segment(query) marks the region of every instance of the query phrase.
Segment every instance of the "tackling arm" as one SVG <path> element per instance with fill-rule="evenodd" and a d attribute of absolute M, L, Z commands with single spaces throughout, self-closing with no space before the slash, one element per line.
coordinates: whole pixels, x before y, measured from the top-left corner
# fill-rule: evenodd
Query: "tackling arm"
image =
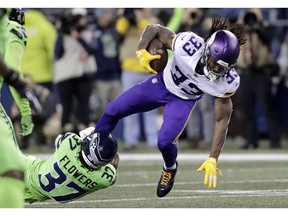
<path fill-rule="evenodd" d="M 113 167 L 117 170 L 119 164 L 120 156 L 119 158 L 119 153 L 117 152 L 114 157 L 112 161 L 110 162 Z"/>

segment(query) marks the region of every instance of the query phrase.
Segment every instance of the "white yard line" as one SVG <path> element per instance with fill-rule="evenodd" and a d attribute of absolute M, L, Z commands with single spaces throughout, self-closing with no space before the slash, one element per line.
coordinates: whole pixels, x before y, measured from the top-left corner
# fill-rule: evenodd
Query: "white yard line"
<path fill-rule="evenodd" d="M 213 198 L 213 196 L 217 197 L 221 197 L 226 198 L 224 197 L 247 196 L 253 197 L 266 196 L 288 196 L 288 189 L 269 189 L 267 190 L 173 190 L 173 193 L 188 193 L 199 194 L 196 196 L 186 196 L 178 197 L 180 196 L 174 197 L 170 196 L 164 198 L 167 199 L 199 199 L 207 197 L 207 194 L 214 194 L 208 198 Z M 119 202 L 136 201 L 151 200 L 155 200 L 155 197 L 147 198 L 142 197 L 138 198 L 132 198 L 128 199 L 124 198 L 120 199 L 86 200 L 85 201 L 77 200 L 69 203 L 74 203 L 78 204 L 83 203 L 90 203 L 113 202 Z M 273 179 L 269 180 L 256 180 L 234 181 L 223 181 L 221 182 L 227 184 L 231 183 L 235 184 L 235 183 L 239 184 L 239 183 L 243 184 L 252 183 L 263 183 L 288 182 L 288 179 Z M 146 184 L 129 184 L 115 185 L 112 187 L 125 187 L 130 188 L 132 187 L 155 186 L 155 183 L 148 183 Z M 63 205 L 53 201 L 51 202 L 38 202 L 31 204 L 33 205 L 27 204 L 25 205 L 30 207 L 42 205 L 51 205 L 51 203 L 56 204 Z M 202 180 L 201 182 L 177 182 L 177 185 L 202 184 L 203 184 Z"/>
<path fill-rule="evenodd" d="M 223 152 L 220 156 L 219 160 L 224 161 L 288 161 L 288 153 L 272 153 L 274 152 L 266 153 L 232 153 L 225 153 Z M 137 161 L 158 160 L 163 160 L 161 155 L 160 152 L 158 153 L 133 153 L 129 154 L 125 153 L 121 153 L 120 156 L 121 161 Z M 209 155 L 209 153 L 179 153 L 178 158 L 178 160 L 194 160 L 192 161 L 201 160 L 206 160 Z M 39 158 L 46 159 L 50 157 L 52 155 L 48 154 L 31 154 Z"/>
<path fill-rule="evenodd" d="M 233 181 L 229 181 L 221 180 L 221 183 L 226 184 L 245 184 L 250 183 L 248 184 L 255 183 L 288 183 L 288 179 L 260 179 L 258 180 L 250 180 L 240 181 L 235 180 Z M 156 183 L 141 183 L 137 184 L 116 184 L 112 187 L 128 187 L 126 188 L 133 187 L 145 187 L 152 186 L 154 187 Z M 178 181 L 174 183 L 178 185 L 195 185 L 199 184 L 202 185 L 203 183 L 203 181 L 199 181 L 183 182 L 178 182 Z"/>
<path fill-rule="evenodd" d="M 204 191 L 206 190 L 173 190 L 173 193 L 190 193 L 197 194 L 199 195 L 189 196 L 171 196 L 160 199 L 180 200 L 178 199 L 198 199 L 207 198 L 207 194 L 212 194 L 214 195 L 209 195 L 209 198 L 217 198 L 217 199 L 221 197 L 223 198 L 230 197 L 241 197 L 241 196 L 245 197 L 250 196 L 248 197 L 274 196 L 272 197 L 279 196 L 287 196 L 288 194 L 288 190 L 286 189 L 279 190 L 248 190 L 247 191 L 243 190 L 216 190 L 214 191 L 210 190 Z M 73 203 L 77 204 L 86 203 L 84 204 L 91 203 L 120 202 L 137 201 L 141 201 L 154 200 L 158 198 L 154 197 L 148 198 L 142 197 L 138 197 L 140 198 L 132 198 L 110 199 L 88 200 L 78 200 L 70 202 L 71 204 Z M 37 203 L 33 203 L 30 207 L 42 205 L 51 205 L 51 202 L 41 202 Z M 53 204 L 62 205 L 62 204 L 53 201 Z M 29 204 L 26 205 L 29 206 Z"/>
<path fill-rule="evenodd" d="M 288 189 L 284 189 L 280 190 L 212 190 L 174 190 L 173 193 L 190 193 L 199 194 L 196 196 L 188 196 L 174 197 L 170 196 L 161 199 L 199 199 L 207 197 L 207 193 L 212 193 L 213 195 L 209 195 L 209 198 L 231 197 L 248 196 L 252 197 L 267 196 L 288 196 Z M 220 157 L 221 157 L 221 161 L 283 161 L 288 161 L 288 153 L 222 153 Z M 127 154 L 123 153 L 119 155 L 121 156 L 121 161 L 149 161 L 158 160 L 162 161 L 161 153 L 131 153 Z M 77 204 L 86 203 L 121 202 L 134 201 L 155 200 L 155 197 L 148 198 L 142 197 L 126 199 L 114 199 L 92 200 L 83 200 L 85 201 L 78 200 L 71 202 Z M 262 179 L 258 180 L 232 181 L 222 181 L 222 183 L 229 184 L 229 183 L 233 184 L 262 183 L 288 182 L 288 179 L 277 179 L 265 180 Z M 192 161 L 200 160 L 202 161 L 206 159 L 209 153 L 186 153 L 184 154 L 179 154 L 178 160 L 194 160 Z M 155 183 L 149 183 L 143 184 L 130 184 L 114 185 L 114 187 L 132 187 L 155 186 Z M 62 205 L 53 201 L 51 202 L 42 202 L 30 204 L 25 204 L 25 206 L 30 207 L 43 205 L 43 206 L 53 204 Z M 178 185 L 203 184 L 203 181 L 197 182 L 177 182 Z M 51 156 L 48 154 L 32 154 L 36 157 L 46 159 Z"/>

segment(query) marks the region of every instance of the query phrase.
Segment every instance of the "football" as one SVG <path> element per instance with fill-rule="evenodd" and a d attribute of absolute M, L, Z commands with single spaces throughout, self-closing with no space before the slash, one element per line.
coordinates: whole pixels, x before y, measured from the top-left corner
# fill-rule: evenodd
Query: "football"
<path fill-rule="evenodd" d="M 168 53 L 166 48 L 164 44 L 159 40 L 155 38 L 155 39 L 152 40 L 146 49 L 147 49 L 148 52 L 153 55 L 161 55 L 161 58 L 159 59 L 152 60 L 150 63 L 151 68 L 158 72 L 159 73 L 163 72 L 164 69 L 168 61 Z"/>

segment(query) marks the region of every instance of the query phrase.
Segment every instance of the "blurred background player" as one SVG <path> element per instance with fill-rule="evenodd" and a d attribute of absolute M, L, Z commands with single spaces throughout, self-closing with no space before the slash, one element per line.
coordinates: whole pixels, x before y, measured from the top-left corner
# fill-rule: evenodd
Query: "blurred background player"
<path fill-rule="evenodd" d="M 240 104 L 242 108 L 243 116 L 243 121 L 245 122 L 245 126 L 243 129 L 245 142 L 241 148 L 244 149 L 256 149 L 259 147 L 260 133 L 258 133 L 259 129 L 257 114 L 260 112 L 259 105 L 261 106 L 265 118 L 267 122 L 267 133 L 269 141 L 269 147 L 272 149 L 277 149 L 281 148 L 281 131 L 277 108 L 277 83 L 273 82 L 278 75 L 279 75 L 280 69 L 272 52 L 273 30 L 269 23 L 264 20 L 263 15 L 260 9 L 248 9 L 243 16 L 243 23 L 245 27 L 247 42 L 245 45 L 239 59 L 239 67 L 241 67 L 241 87 L 239 88 Z"/>
<path fill-rule="evenodd" d="M 24 75 L 30 75 L 35 83 L 42 85 L 47 88 L 51 91 L 53 90 L 53 71 L 54 63 L 53 65 L 54 55 L 54 49 L 56 37 L 56 29 L 54 25 L 49 21 L 39 8 L 29 8 L 25 13 L 25 28 L 28 36 L 27 41 L 27 46 L 24 54 L 22 63 L 21 67 Z"/>
<path fill-rule="evenodd" d="M 93 50 L 84 38 L 83 34 L 87 28 L 86 9 L 82 11 L 77 10 L 69 11 L 68 14 L 63 14 L 60 19 L 57 38 L 55 47 L 54 76 L 53 78 L 58 90 L 61 105 L 63 109 L 61 122 L 62 132 L 75 131 L 80 131 L 89 126 L 90 120 L 90 112 L 89 101 L 92 89 L 92 83 L 91 78 L 86 76 L 85 66 L 91 55 L 94 62 Z"/>
<path fill-rule="evenodd" d="M 21 78 L 23 78 L 21 67 L 23 56 L 26 46 L 27 42 L 27 38 L 25 30 L 23 26 L 25 23 L 25 19 L 24 12 L 19 8 L 12 8 L 9 17 L 9 19 L 6 31 L 7 33 L 7 39 L 5 53 L 5 61 L 9 67 L 21 72 Z M 32 120 L 32 112 L 28 100 L 24 98 L 20 98 L 18 93 L 16 92 L 14 88 L 10 86 L 10 90 L 17 105 L 20 111 L 20 119 L 21 117 L 20 124 L 21 128 L 20 135 L 27 136 L 31 134 L 34 127 Z"/>
<path fill-rule="evenodd" d="M 27 135 L 31 133 L 33 128 L 33 124 L 31 120 L 31 110 L 28 101 L 26 97 L 30 98 L 31 102 L 39 103 L 32 93 L 28 91 L 26 83 L 22 81 L 19 74 L 14 71 L 15 70 L 20 71 L 20 65 L 25 46 L 26 46 L 26 36 L 25 31 L 22 26 L 24 22 L 24 13 L 18 8 L 11 9 L 0 9 L 0 32 L 1 54 L 0 58 L 4 57 L 6 64 L 12 68 L 8 70 L 1 58 L 1 64 L 0 71 L 1 71 L 0 84 L 1 88 L 3 84 L 3 77 L 5 82 L 16 89 L 18 93 L 14 92 L 13 95 L 23 115 L 23 121 L 21 118 L 22 135 Z M 0 132 L 1 136 L 0 151 L 1 156 L 0 159 L 0 207 L 11 208 L 17 208 L 24 207 L 24 196 L 23 192 L 24 186 L 24 162 L 21 157 L 12 123 L 1 103 L 0 105 Z M 10 21 L 8 22 L 7 15 Z"/>
<path fill-rule="evenodd" d="M 67 202 L 75 200 L 93 192 L 112 186 L 116 181 L 117 174 L 116 170 L 119 162 L 118 145 L 117 141 L 111 134 L 99 132 L 95 132 L 95 127 L 90 127 L 77 134 L 70 132 L 58 136 L 55 141 L 56 152 L 47 160 L 37 159 L 32 156 L 25 157 L 26 170 L 25 185 L 25 201 L 32 203 L 38 201 L 44 201 L 50 199 L 60 202 Z"/>
<path fill-rule="evenodd" d="M 97 122 L 101 114 L 105 108 L 109 101 L 115 98 L 120 94 L 121 90 L 121 84 L 120 80 L 121 74 L 121 65 L 119 59 L 119 33 L 116 31 L 115 26 L 116 9 L 108 8 L 96 8 L 94 11 L 95 21 L 95 25 L 93 29 L 93 35 L 91 44 L 95 49 L 94 55 L 97 63 L 97 70 L 95 74 L 94 72 L 93 79 L 95 80 L 93 83 L 93 89 L 92 93 L 90 97 L 91 106 L 93 109 L 93 118 L 92 116 L 94 122 Z M 96 106 L 98 101 L 98 107 Z"/>
<path fill-rule="evenodd" d="M 35 145 L 38 147 L 53 147 L 53 143 L 55 139 L 61 131 L 61 112 L 58 105 L 54 94 L 47 88 L 42 85 L 34 83 L 31 76 L 27 75 L 24 75 L 24 79 L 27 84 L 27 88 L 37 97 L 40 103 L 41 108 L 41 112 L 32 112 L 32 119 L 35 126 L 32 134 L 23 137 L 21 136 L 17 136 L 19 142 L 19 146 L 21 150 L 28 149 L 31 145 Z M 21 125 L 21 114 L 18 108 L 15 103 L 13 103 L 11 109 L 10 115 L 17 135 Z"/>

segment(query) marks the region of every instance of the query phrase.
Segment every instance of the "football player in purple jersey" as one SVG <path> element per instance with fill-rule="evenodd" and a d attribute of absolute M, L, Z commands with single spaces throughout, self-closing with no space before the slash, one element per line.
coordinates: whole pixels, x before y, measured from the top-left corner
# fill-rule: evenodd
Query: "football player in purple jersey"
<path fill-rule="evenodd" d="M 211 187 L 216 187 L 217 183 L 217 175 L 222 173 L 217 167 L 218 159 L 226 140 L 228 126 L 232 112 L 233 107 L 231 97 L 239 87 L 240 79 L 234 68 L 238 59 L 240 48 L 246 41 L 244 37 L 244 28 L 242 24 L 237 24 L 228 30 L 228 18 L 212 18 L 212 25 L 206 38 L 205 39 L 190 31 L 176 34 L 169 29 L 158 24 L 148 25 L 141 36 L 136 54 L 142 66 L 149 72 L 156 74 L 145 81 L 138 84 L 128 90 L 108 104 L 104 112 L 96 126 L 97 131 L 111 132 L 115 127 L 117 123 L 120 119 L 132 114 L 140 112 L 145 112 L 161 106 L 164 106 L 163 123 L 158 133 L 158 147 L 163 157 L 164 163 L 157 189 L 157 197 L 165 197 L 171 190 L 173 186 L 178 166 L 177 159 L 178 152 L 177 145 L 177 141 L 184 129 L 190 116 L 204 93 L 211 95 L 215 98 L 215 129 L 210 154 L 207 160 L 201 165 L 197 171 L 205 171 L 204 184 L 208 184 Z M 151 55 L 146 49 L 148 45 L 154 38 L 158 39 L 165 45 L 167 49 L 171 49 L 174 55 L 168 63 L 163 72 L 158 73 L 151 68 L 149 64 L 152 60 L 160 58 L 160 55 Z"/>

